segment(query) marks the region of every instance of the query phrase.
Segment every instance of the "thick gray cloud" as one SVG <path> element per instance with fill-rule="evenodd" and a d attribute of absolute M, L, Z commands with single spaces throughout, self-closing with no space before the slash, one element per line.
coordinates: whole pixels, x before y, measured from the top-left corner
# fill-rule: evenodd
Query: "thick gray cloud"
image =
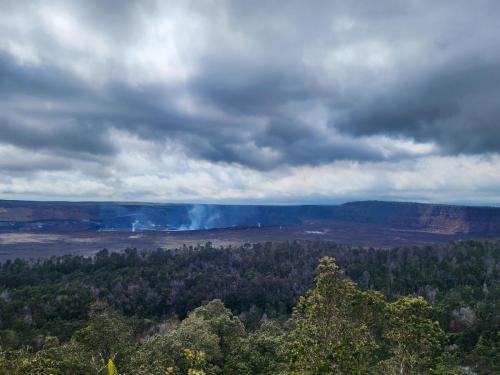
<path fill-rule="evenodd" d="M 0 169 L 10 173 L 17 168 L 18 174 L 71 169 L 99 177 L 112 175 L 130 144 L 145 142 L 161 154 L 166 148 L 181 158 L 212 164 L 241 167 L 264 173 L 302 167 L 314 168 L 338 162 L 414 165 L 420 158 L 494 155 L 500 152 L 500 39 L 497 1 L 386 1 L 368 2 L 344 1 L 290 1 L 286 2 L 210 1 L 36 1 L 29 4 L 5 0 L 0 18 L 0 146 L 11 152 L 38 152 L 47 167 L 38 162 L 21 166 L 23 158 L 0 164 Z"/>
<path fill-rule="evenodd" d="M 355 134 L 378 134 L 401 135 L 421 141 L 433 141 L 440 145 L 443 152 L 450 154 L 500 152 L 500 59 L 486 62 L 473 61 L 478 57 L 474 56 L 469 60 L 461 60 L 458 67 L 453 65 L 442 67 L 426 75 L 422 74 L 412 77 L 410 82 L 401 82 L 390 88 L 367 99 L 354 108 L 344 122 L 337 124 L 340 130 Z"/>

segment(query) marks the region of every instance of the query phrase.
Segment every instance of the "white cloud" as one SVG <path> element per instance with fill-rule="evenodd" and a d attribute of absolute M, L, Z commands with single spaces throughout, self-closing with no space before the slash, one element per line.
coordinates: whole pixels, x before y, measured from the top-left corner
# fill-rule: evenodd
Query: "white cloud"
<path fill-rule="evenodd" d="M 0 197 L 42 198 L 117 200 L 144 200 L 164 202 L 200 201 L 211 202 L 262 202 L 269 203 L 312 202 L 335 202 L 370 198 L 448 202 L 489 203 L 500 200 L 500 156 L 463 156 L 457 157 L 427 156 L 397 163 L 387 162 L 366 163 L 339 161 L 316 167 L 306 166 L 282 168 L 278 171 L 261 172 L 233 164 L 219 164 L 188 158 L 182 149 L 173 144 L 159 144 L 153 141 L 145 141 L 125 133 L 115 132 L 114 138 L 121 151 L 108 164 L 97 167 L 90 165 L 86 168 L 64 168 L 60 170 L 35 172 L 23 175 L 13 172 L 0 175 Z M 49 159 L 41 153 L 26 153 L 18 163 L 27 163 L 31 160 L 41 159 L 45 164 L 63 163 L 64 159 Z M 1 147 L 0 158 L 15 151 L 8 147 Z M 0 163 L 0 168 L 6 165 Z"/>

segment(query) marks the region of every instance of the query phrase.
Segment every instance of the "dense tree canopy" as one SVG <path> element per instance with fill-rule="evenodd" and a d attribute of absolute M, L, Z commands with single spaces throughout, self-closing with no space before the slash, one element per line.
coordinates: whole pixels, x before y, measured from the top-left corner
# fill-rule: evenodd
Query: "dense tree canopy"
<path fill-rule="evenodd" d="M 6 262 L 0 266 L 0 374 L 105 374 L 112 362 L 119 374 L 432 374 L 499 374 L 500 322 L 500 242 L 462 242 L 439 247 L 380 249 L 351 248 L 330 243 L 290 243 L 249 244 L 238 248 L 215 248 L 208 244 L 202 247 L 145 253 L 129 250 L 119 253 L 100 252 L 93 258 L 69 256 L 34 262 L 18 260 Z"/>

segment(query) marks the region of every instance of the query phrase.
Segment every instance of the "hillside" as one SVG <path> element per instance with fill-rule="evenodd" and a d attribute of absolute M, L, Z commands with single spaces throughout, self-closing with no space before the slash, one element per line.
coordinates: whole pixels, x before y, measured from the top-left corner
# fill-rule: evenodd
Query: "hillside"
<path fill-rule="evenodd" d="M 368 224 L 398 230 L 409 230 L 442 234 L 468 234 L 482 236 L 495 236 L 500 234 L 500 208 L 459 206 L 398 202 L 368 201 L 348 203 L 334 206 L 322 205 L 288 206 L 184 204 L 148 204 L 144 203 L 88 202 L 76 203 L 64 202 L 0 201 L 0 231 L 66 232 L 77 231 L 133 231 L 156 230 L 196 230 L 241 227 L 261 227 L 335 223 L 351 223 Z"/>

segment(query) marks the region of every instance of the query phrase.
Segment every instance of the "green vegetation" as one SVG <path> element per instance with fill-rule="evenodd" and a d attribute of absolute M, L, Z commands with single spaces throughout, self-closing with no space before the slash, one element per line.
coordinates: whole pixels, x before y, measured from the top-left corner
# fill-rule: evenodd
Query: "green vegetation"
<path fill-rule="evenodd" d="M 500 243 L 469 241 L 439 247 L 384 249 L 351 248 L 330 243 L 271 243 L 221 249 L 205 246 L 141 254 L 133 249 L 114 255 L 102 250 L 94 259 L 69 256 L 31 263 L 19 260 L 4 263 L 0 269 L 0 374 L 347 374 L 500 374 Z"/>

